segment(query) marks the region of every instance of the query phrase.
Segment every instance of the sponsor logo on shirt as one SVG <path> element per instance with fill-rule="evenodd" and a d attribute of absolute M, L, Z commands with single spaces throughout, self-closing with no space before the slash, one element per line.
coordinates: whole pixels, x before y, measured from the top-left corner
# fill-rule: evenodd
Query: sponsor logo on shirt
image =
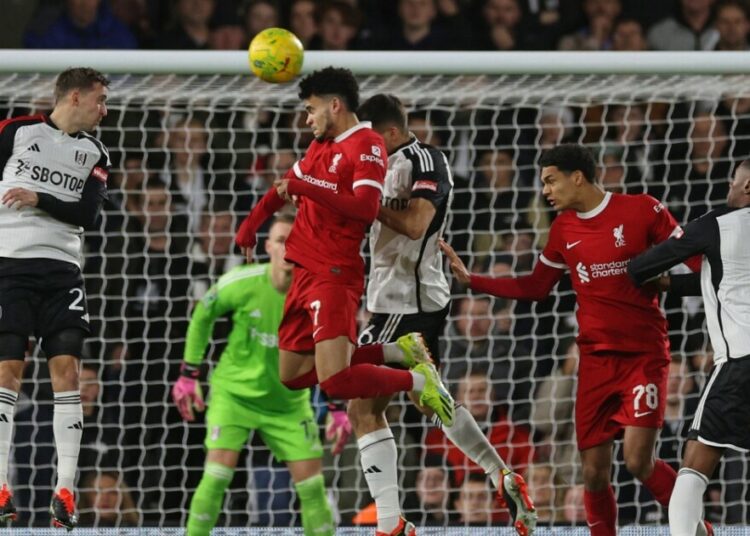
<path fill-rule="evenodd" d="M 372 145 L 371 150 L 372 154 L 360 154 L 360 160 L 364 162 L 367 161 L 376 163 L 385 168 L 385 163 L 382 157 L 382 153 L 379 146 Z"/>
<path fill-rule="evenodd" d="M 629 260 L 621 260 L 602 263 L 595 263 L 588 266 L 581 262 L 576 265 L 576 271 L 582 283 L 587 283 L 594 279 L 617 276 L 626 274 Z"/>
<path fill-rule="evenodd" d="M 343 155 L 342 153 L 336 153 L 333 158 L 330 166 L 327 170 L 331 173 L 337 173 L 337 167 Z"/>
<path fill-rule="evenodd" d="M 91 170 L 91 175 L 95 178 L 104 183 L 106 183 L 108 177 L 108 173 L 106 169 L 96 166 Z"/>
<path fill-rule="evenodd" d="M 308 174 L 303 174 L 301 178 L 304 181 L 316 186 L 328 189 L 333 191 L 337 191 L 337 183 L 335 183 L 314 177 Z"/>
<path fill-rule="evenodd" d="M 27 161 L 19 159 L 17 169 L 15 175 L 18 176 L 25 172 L 31 180 L 41 183 L 48 183 L 75 192 L 81 191 L 85 181 L 81 179 L 63 172 L 53 170 L 43 166 L 33 166 Z"/>
<path fill-rule="evenodd" d="M 423 189 L 430 190 L 436 193 L 437 189 L 437 185 L 435 182 L 426 180 L 418 180 L 413 184 L 412 191 Z"/>
<path fill-rule="evenodd" d="M 626 245 L 626 242 L 624 236 L 624 224 L 621 224 L 613 229 L 613 235 L 615 238 L 615 247 L 622 247 Z"/>
<path fill-rule="evenodd" d="M 664 206 L 662 203 L 658 203 L 658 204 L 653 206 L 653 210 L 657 213 L 661 212 L 665 207 Z"/>
<path fill-rule="evenodd" d="M 250 337 L 257 340 L 261 346 L 268 348 L 278 348 L 278 338 L 277 334 L 260 332 L 254 326 L 250 328 Z"/>
<path fill-rule="evenodd" d="M 590 282 L 589 273 L 585 265 L 581 262 L 579 262 L 576 267 L 576 270 L 580 280 L 582 283 L 586 283 Z"/>
<path fill-rule="evenodd" d="M 379 157 L 382 156 L 380 147 L 379 146 L 373 145 L 371 148 L 371 150 L 372 154 Z"/>

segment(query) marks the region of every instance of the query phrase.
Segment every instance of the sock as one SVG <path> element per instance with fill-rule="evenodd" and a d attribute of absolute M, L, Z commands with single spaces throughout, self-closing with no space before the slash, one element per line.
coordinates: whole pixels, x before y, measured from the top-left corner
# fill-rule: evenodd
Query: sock
<path fill-rule="evenodd" d="M 498 488 L 500 470 L 508 468 L 479 427 L 470 412 L 463 405 L 458 405 L 455 409 L 455 416 L 453 425 L 449 427 L 444 425 L 442 429 L 448 439 L 476 464 L 482 467 L 486 474 L 490 476 L 494 486 Z"/>
<path fill-rule="evenodd" d="M 390 363 L 399 364 L 403 363 L 404 357 L 403 351 L 394 341 L 393 343 L 388 343 L 382 344 L 382 352 L 383 358 L 386 363 Z"/>
<path fill-rule="evenodd" d="M 351 365 L 367 364 L 368 363 L 374 365 L 382 365 L 385 361 L 385 347 L 391 345 L 373 344 L 361 346 L 356 348 L 351 358 Z"/>
<path fill-rule="evenodd" d="M 691 536 L 701 533 L 700 528 L 705 534 L 705 529 L 702 519 L 704 509 L 703 496 L 708 484 L 708 478 L 699 472 L 688 468 L 681 468 L 678 474 L 669 505 L 669 521 L 670 533 L 674 536 Z"/>
<path fill-rule="evenodd" d="M 375 398 L 393 394 L 402 391 L 410 391 L 414 386 L 412 375 L 409 371 L 400 370 L 368 364 L 362 364 L 349 367 L 335 374 L 320 384 L 323 390 L 329 398 L 349 400 L 356 398 Z"/>
<path fill-rule="evenodd" d="M 54 403 L 53 426 L 57 457 L 57 483 L 54 492 L 58 492 L 61 488 L 66 488 L 74 494 L 75 481 L 78 464 L 78 459 L 83 429 L 83 415 L 79 390 L 54 393 Z"/>
<path fill-rule="evenodd" d="M 8 465 L 10 446 L 13 434 L 15 406 L 17 401 L 18 395 L 15 391 L 0 387 L 0 488 L 4 485 L 8 484 L 7 479 Z"/>
<path fill-rule="evenodd" d="M 616 536 L 617 505 L 612 486 L 609 486 L 601 491 L 593 491 L 584 490 L 584 503 L 588 525 L 592 536 Z"/>
<path fill-rule="evenodd" d="M 207 462 L 200 482 L 191 500 L 186 532 L 186 536 L 209 536 L 217 521 L 223 502 L 225 492 L 233 477 L 233 469 L 221 464 L 213 462 Z"/>
<path fill-rule="evenodd" d="M 302 375 L 287 381 L 282 382 L 289 390 L 298 390 L 311 387 L 319 383 L 318 382 L 317 372 L 314 366 L 310 371 Z"/>
<path fill-rule="evenodd" d="M 417 392 L 422 392 L 424 389 L 426 383 L 426 379 L 424 375 L 410 371 L 409 372 L 412 377 L 412 381 L 413 385 L 412 389 Z"/>
<path fill-rule="evenodd" d="M 304 532 L 304 536 L 333 536 L 335 533 L 335 527 L 332 512 L 327 497 L 322 473 L 295 484 L 295 488 L 300 502 L 302 522 Z"/>
<path fill-rule="evenodd" d="M 677 475 L 674 469 L 661 459 L 657 459 L 654 465 L 654 469 L 651 475 L 643 481 L 643 484 L 660 504 L 665 507 L 669 507 L 670 499 Z"/>
<path fill-rule="evenodd" d="M 377 530 L 389 533 L 393 531 L 398 525 L 401 512 L 398 490 L 397 473 L 397 453 L 395 441 L 391 430 L 386 427 L 364 435 L 358 441 L 361 463 L 371 496 L 375 499 L 377 511 Z"/>

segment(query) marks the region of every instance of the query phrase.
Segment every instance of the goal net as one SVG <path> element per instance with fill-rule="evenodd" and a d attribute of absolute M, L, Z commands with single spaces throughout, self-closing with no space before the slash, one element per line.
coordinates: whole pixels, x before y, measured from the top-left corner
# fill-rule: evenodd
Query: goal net
<path fill-rule="evenodd" d="M 293 86 L 268 85 L 248 76 L 120 74 L 113 75 L 107 114 L 98 133 L 113 155 L 108 198 L 99 230 L 86 233 L 84 271 L 93 331 L 87 346 L 82 388 L 86 420 L 79 481 L 82 525 L 182 527 L 204 462 L 205 422 L 183 423 L 168 394 L 177 376 L 191 308 L 220 274 L 242 261 L 232 242 L 234 230 L 249 208 L 304 151 L 311 138 Z M 650 194 L 663 201 L 681 223 L 725 201 L 729 174 L 750 152 L 750 81 L 747 76 L 609 75 L 512 75 L 502 76 L 360 76 L 362 98 L 382 92 L 397 94 L 408 106 L 412 132 L 446 151 L 455 173 L 455 196 L 446 236 L 474 271 L 502 275 L 528 273 L 545 243 L 553 212 L 540 195 L 537 161 L 543 150 L 564 141 L 587 144 L 596 155 L 602 187 L 611 191 Z M 543 525 L 583 523 L 581 472 L 572 429 L 576 366 L 574 300 L 567 275 L 548 300 L 533 305 L 469 295 L 458 287 L 442 343 L 443 374 L 459 399 L 469 408 L 508 462 L 527 477 Z M 487 484 L 467 476 L 475 470 L 446 445 L 442 437 L 403 400 L 394 402 L 387 414 L 397 440 L 400 487 L 406 517 L 418 525 L 506 524 L 508 515 L 494 503 Z M 55 467 L 51 387 L 44 357 L 32 346 L 17 415 L 10 472 L 23 525 L 45 525 Z M 711 363 L 701 299 L 666 299 L 673 355 L 666 422 L 658 446 L 658 455 L 677 468 L 685 434 Z M 222 527 L 299 525 L 298 508 L 289 475 L 257 437 L 250 440 L 250 454 L 242 457 L 218 524 Z M 748 466 L 744 457 L 728 452 L 707 491 L 707 518 L 722 524 L 748 523 Z M 342 525 L 366 518 L 370 499 L 353 442 L 340 457 L 324 457 L 326 481 Z M 41 74 L 4 74 L 0 79 L 0 105 L 4 118 L 49 110 L 54 76 Z M 618 444 L 613 481 L 619 504 L 619 524 L 663 523 L 667 514 L 626 471 Z M 229 324 L 219 321 L 207 357 L 209 375 L 226 340 Z"/>

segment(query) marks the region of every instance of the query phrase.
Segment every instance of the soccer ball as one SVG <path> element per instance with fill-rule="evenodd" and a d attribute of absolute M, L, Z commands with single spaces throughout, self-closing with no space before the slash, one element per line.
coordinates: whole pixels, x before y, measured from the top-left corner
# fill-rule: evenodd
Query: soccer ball
<path fill-rule="evenodd" d="M 269 28 L 257 34 L 249 45 L 248 54 L 250 67 L 253 73 L 264 81 L 275 83 L 283 83 L 288 82 L 297 76 L 301 70 L 303 62 L 304 50 L 301 42 L 294 34 L 285 29 L 279 28 Z"/>

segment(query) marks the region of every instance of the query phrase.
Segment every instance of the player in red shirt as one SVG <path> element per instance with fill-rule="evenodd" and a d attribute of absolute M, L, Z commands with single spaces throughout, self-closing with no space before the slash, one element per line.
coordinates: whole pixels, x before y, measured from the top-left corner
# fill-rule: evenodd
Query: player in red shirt
<path fill-rule="evenodd" d="M 596 166 L 593 156 L 584 146 L 562 145 L 545 152 L 540 161 L 544 197 L 560 212 L 550 228 L 549 239 L 531 275 L 517 278 L 493 278 L 470 274 L 449 244 L 441 243 L 456 278 L 473 290 L 511 299 L 540 300 L 545 299 L 566 270 L 570 268 L 572 284 L 577 296 L 578 344 L 581 353 L 576 401 L 576 434 L 582 462 L 587 520 L 593 536 L 616 534 L 617 505 L 610 480 L 614 439 L 624 432 L 624 458 L 628 470 L 642 482 L 660 504 L 667 508 L 676 477 L 675 471 L 663 461 L 654 459 L 654 445 L 663 421 L 670 356 L 666 320 L 659 307 L 656 289 L 637 288 L 627 275 L 628 260 L 655 244 L 683 232 L 663 204 L 648 195 L 626 195 L 606 193 L 595 184 Z M 699 264 L 690 264 L 697 271 Z"/>
<path fill-rule="evenodd" d="M 315 138 L 304 156 L 258 203 L 240 226 L 236 239 L 250 261 L 259 226 L 288 201 L 294 201 L 298 209 L 296 220 L 286 243 L 286 260 L 294 264 L 293 281 L 286 298 L 284 314 L 279 330 L 280 376 L 283 383 L 293 389 L 308 387 L 318 382 L 328 397 L 339 399 L 373 398 L 411 390 L 421 392 L 419 401 L 452 423 L 454 412 L 452 397 L 444 386 L 433 364 L 426 362 L 409 371 L 377 366 L 388 360 L 387 351 L 400 351 L 394 342 L 388 350 L 383 344 L 354 353 L 357 339 L 357 314 L 364 285 L 364 263 L 359 251 L 367 229 L 378 213 L 386 168 L 386 151 L 382 137 L 370 128 L 370 123 L 360 123 L 355 114 L 359 99 L 357 82 L 350 70 L 330 67 L 311 73 L 300 82 L 299 91 Z"/>

